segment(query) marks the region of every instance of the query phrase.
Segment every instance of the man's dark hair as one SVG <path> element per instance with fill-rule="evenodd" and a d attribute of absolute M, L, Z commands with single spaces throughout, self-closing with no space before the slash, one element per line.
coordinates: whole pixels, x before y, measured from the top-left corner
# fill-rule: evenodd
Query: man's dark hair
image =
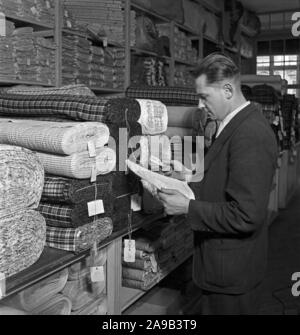
<path fill-rule="evenodd" d="M 204 58 L 200 63 L 198 67 L 193 70 L 192 72 L 195 78 L 197 78 L 205 73 L 207 79 L 207 83 L 211 84 L 213 83 L 222 81 L 224 79 L 228 79 L 237 78 L 240 74 L 239 69 L 232 59 L 225 55 L 221 53 L 212 53 Z"/>

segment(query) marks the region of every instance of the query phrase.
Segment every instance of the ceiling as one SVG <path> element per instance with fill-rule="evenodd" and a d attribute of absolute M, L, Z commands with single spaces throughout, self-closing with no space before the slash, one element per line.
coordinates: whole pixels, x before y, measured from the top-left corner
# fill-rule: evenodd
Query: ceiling
<path fill-rule="evenodd" d="M 243 3 L 244 7 L 257 13 L 271 12 L 280 11 L 286 11 L 290 10 L 295 11 L 299 11 L 300 13 L 300 0 L 239 0 Z"/>

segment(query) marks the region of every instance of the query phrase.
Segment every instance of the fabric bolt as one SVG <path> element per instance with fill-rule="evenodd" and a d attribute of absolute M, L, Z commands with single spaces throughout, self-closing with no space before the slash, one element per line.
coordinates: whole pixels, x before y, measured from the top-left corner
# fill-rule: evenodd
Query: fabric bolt
<path fill-rule="evenodd" d="M 44 218 L 37 211 L 27 209 L 29 210 L 19 210 L 14 213 L 1 218 L 0 219 L 0 272 L 4 273 L 6 277 L 13 275 L 27 268 L 36 262 L 39 258 L 45 246 L 46 234 L 46 224 Z"/>
<path fill-rule="evenodd" d="M 47 153 L 38 152 L 37 154 L 38 158 L 41 162 L 44 167 L 46 173 L 55 175 L 60 176 L 78 179 L 89 179 L 92 175 L 92 168 L 96 165 L 96 175 L 100 175 L 107 174 L 114 170 L 116 163 L 116 155 L 115 151 L 107 147 L 104 147 L 96 149 L 96 157 L 90 157 L 88 150 L 83 152 L 73 154 L 69 156 L 61 156 L 53 154 Z"/>
<path fill-rule="evenodd" d="M 144 87 L 146 88 L 130 86 L 126 91 L 126 95 L 128 98 L 143 99 L 148 99 L 159 100 L 164 104 L 168 106 L 192 106 L 197 107 L 199 100 L 197 94 L 193 92 L 190 88 L 180 87 Z"/>
<path fill-rule="evenodd" d="M 178 136 L 182 138 L 183 138 L 186 136 L 192 136 L 193 134 L 193 128 L 175 127 L 171 127 L 169 126 L 164 134 L 170 138 L 175 137 L 173 136 Z"/>
<path fill-rule="evenodd" d="M 122 278 L 136 280 L 144 282 L 146 284 L 152 281 L 155 276 L 155 274 L 150 270 L 145 270 L 135 269 L 123 266 L 122 269 Z"/>
<path fill-rule="evenodd" d="M 70 315 L 71 311 L 72 305 L 71 301 L 65 296 L 62 294 L 56 294 L 56 295 L 43 304 L 38 306 L 35 310 L 31 312 L 35 315 Z"/>
<path fill-rule="evenodd" d="M 122 265 L 123 266 L 132 268 L 142 270 L 148 271 L 157 272 L 157 263 L 155 268 L 155 265 L 153 265 L 153 260 L 151 263 L 151 260 L 146 260 L 136 259 L 135 262 L 132 262 L 128 263 L 123 260 Z"/>
<path fill-rule="evenodd" d="M 84 225 L 76 228 L 67 228 L 51 227 L 47 226 L 46 237 L 46 244 L 47 246 L 63 250 L 77 252 L 88 249 L 95 243 L 99 243 L 111 235 L 113 228 L 113 224 L 110 218 L 106 217 Z"/>
<path fill-rule="evenodd" d="M 68 278 L 68 269 L 64 269 L 44 279 L 24 290 L 16 294 L 9 298 L 5 301 L 6 305 L 17 308 L 23 310 L 27 312 L 31 312 L 39 306 L 47 302 L 64 288 Z"/>
<path fill-rule="evenodd" d="M 68 178 L 58 177 L 50 175 L 46 175 L 45 178 L 41 201 L 43 202 L 59 204 L 79 204 L 79 203 L 91 201 L 95 199 L 95 192 L 97 192 L 97 198 L 100 199 L 106 198 L 112 194 L 112 189 L 113 179 L 110 174 L 103 177 L 99 176 L 95 182 L 90 182 L 90 180 L 80 180 Z"/>
<path fill-rule="evenodd" d="M 30 208 L 36 208 L 41 198 L 44 180 L 44 172 L 43 167 L 34 153 L 26 149 L 20 147 L 5 145 L 0 145 L 0 218 L 4 215 L 10 212 L 14 212 L 21 209 Z"/>
<path fill-rule="evenodd" d="M 81 308 L 81 309 L 74 311 L 71 312 L 71 315 L 106 315 L 108 310 L 107 297 L 104 295 L 94 300 Z"/>
<path fill-rule="evenodd" d="M 135 256 L 135 257 L 137 260 L 141 260 L 150 261 L 151 257 L 153 259 L 155 259 L 155 255 L 154 253 L 150 253 L 142 250 L 136 249 Z M 122 258 L 124 258 L 124 251 L 122 248 Z"/>
<path fill-rule="evenodd" d="M 274 104 L 278 103 L 278 95 L 274 88 L 271 86 L 264 84 L 260 85 L 256 85 L 252 87 L 253 99 L 253 100 L 262 104 Z"/>
<path fill-rule="evenodd" d="M 105 124 L 98 122 L 52 122 L 28 120 L 29 121 L 14 119 L 0 119 L 0 143 L 5 144 L 16 145 L 24 147 L 28 149 L 50 153 L 68 155 L 79 152 L 86 151 L 88 147 L 88 143 L 92 143 L 96 149 L 103 146 L 109 141 L 109 129 Z"/>
<path fill-rule="evenodd" d="M 69 281 L 78 280 L 79 280 L 90 275 L 90 267 L 93 266 L 103 266 L 106 264 L 107 258 L 107 252 L 106 247 L 102 249 L 97 251 L 97 255 L 93 258 L 92 256 L 89 256 L 78 262 L 68 267 L 69 274 L 68 279 Z"/>
<path fill-rule="evenodd" d="M 122 286 L 140 290 L 147 291 L 160 281 L 160 276 L 158 275 L 153 275 L 151 279 L 146 282 L 132 279 L 127 278 L 123 278 L 122 281 Z"/>
<path fill-rule="evenodd" d="M 24 311 L 20 310 L 13 307 L 6 306 L 5 304 L 0 304 L 0 315 L 27 315 L 29 314 Z"/>
<path fill-rule="evenodd" d="M 188 107 L 182 106 L 169 106 L 167 107 L 168 117 L 168 127 L 177 127 L 192 128 L 193 124 L 194 114 L 198 108 L 196 107 L 192 107 L 186 106 Z"/>

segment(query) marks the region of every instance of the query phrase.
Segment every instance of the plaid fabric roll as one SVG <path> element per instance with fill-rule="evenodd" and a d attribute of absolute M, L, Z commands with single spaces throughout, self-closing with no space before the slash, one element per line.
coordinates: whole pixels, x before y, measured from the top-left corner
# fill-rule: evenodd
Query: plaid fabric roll
<path fill-rule="evenodd" d="M 46 237 L 46 244 L 47 246 L 63 250 L 77 252 L 88 249 L 95 243 L 99 243 L 111 235 L 113 227 L 112 220 L 106 217 L 106 218 L 96 220 L 96 221 L 82 226 L 77 228 L 65 228 L 51 227 L 47 226 Z"/>
<path fill-rule="evenodd" d="M 176 106 L 176 105 L 185 106 L 197 106 L 199 99 L 196 93 L 192 90 L 188 88 L 184 87 L 147 87 L 143 88 L 130 86 L 126 91 L 126 96 L 130 98 L 143 99 L 149 99 L 158 100 L 167 105 L 171 105 Z"/>
<path fill-rule="evenodd" d="M 95 192 L 97 192 L 97 199 L 109 198 L 112 193 L 112 189 L 113 179 L 111 173 L 103 178 L 102 176 L 99 176 L 96 181 L 97 182 L 92 183 L 88 180 L 81 180 L 59 177 L 51 176 L 49 175 L 45 177 L 44 186 L 42 196 L 42 202 L 58 203 L 67 204 L 78 204 L 78 203 L 91 201 L 95 199 Z"/>

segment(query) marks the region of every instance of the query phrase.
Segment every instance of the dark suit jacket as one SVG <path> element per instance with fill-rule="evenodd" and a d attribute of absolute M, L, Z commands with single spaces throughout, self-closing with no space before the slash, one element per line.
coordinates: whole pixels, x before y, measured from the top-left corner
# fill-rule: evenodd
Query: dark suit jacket
<path fill-rule="evenodd" d="M 231 294 L 239 294 L 247 292 L 263 280 L 266 268 L 268 240 L 268 229 L 266 219 L 268 202 L 277 160 L 278 151 L 275 136 L 267 120 L 254 105 L 250 104 L 237 114 L 226 126 L 212 145 L 204 159 L 205 174 L 202 182 L 189 184 L 196 195 L 196 200 L 191 200 L 189 206 L 188 219 L 194 232 L 195 249 L 193 271 L 194 280 L 202 288 L 210 291 Z"/>

